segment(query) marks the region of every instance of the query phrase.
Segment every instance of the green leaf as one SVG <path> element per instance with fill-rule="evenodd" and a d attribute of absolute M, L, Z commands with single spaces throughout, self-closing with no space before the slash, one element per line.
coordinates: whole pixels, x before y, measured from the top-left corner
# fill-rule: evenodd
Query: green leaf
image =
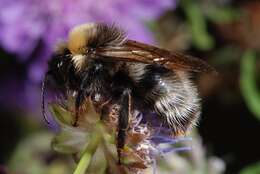
<path fill-rule="evenodd" d="M 17 146 L 12 155 L 8 164 L 8 168 L 10 169 L 10 173 L 33 174 L 55 174 L 59 173 L 66 174 L 71 174 L 72 170 L 72 166 L 69 162 L 67 158 L 62 159 L 58 157 L 56 158 L 53 152 L 50 147 L 50 142 L 53 136 L 49 133 L 45 132 L 41 132 L 29 136 L 23 139 Z M 47 163 L 49 157 L 54 156 L 51 163 Z"/>
<path fill-rule="evenodd" d="M 216 23 L 228 23 L 234 21 L 236 19 L 238 19 L 241 13 L 242 12 L 238 12 L 240 11 L 232 7 L 222 7 L 210 6 L 208 10 L 206 11 L 208 11 L 207 15 L 210 20 Z"/>
<path fill-rule="evenodd" d="M 197 2 L 192 0 L 182 0 L 181 2 L 180 0 L 183 9 L 187 17 L 191 27 L 193 42 L 195 46 L 199 49 L 204 50 L 208 50 L 213 48 L 214 46 L 214 41 L 213 39 L 207 31 L 207 26 L 205 17 L 202 12 L 202 10 Z"/>
<path fill-rule="evenodd" d="M 63 108 L 58 104 L 51 104 L 49 107 L 52 114 L 58 123 L 62 125 L 64 124 L 67 125 L 71 125 L 71 124 L 73 121 L 71 114 L 71 113 Z"/>
<path fill-rule="evenodd" d="M 260 120 L 260 91 L 258 88 L 257 90 L 256 79 L 256 72 L 255 70 L 256 58 L 257 60 L 256 55 L 252 50 L 251 52 L 250 50 L 245 52 L 242 58 L 240 69 L 241 67 L 240 83 L 241 91 L 247 105 L 251 112 Z"/>
<path fill-rule="evenodd" d="M 260 172 L 260 162 L 257 163 L 252 165 L 251 165 L 241 170 L 239 174 L 259 174 Z"/>
<path fill-rule="evenodd" d="M 83 154 L 73 174 L 84 174 L 87 169 L 88 168 L 90 163 L 93 156 L 96 151 L 97 147 L 98 147 L 102 137 L 99 133 L 95 133 L 94 135 L 93 133 L 87 146 L 87 147 L 83 153 Z"/>
<path fill-rule="evenodd" d="M 72 127 L 66 126 L 68 125 L 63 125 L 61 130 L 60 133 L 55 136 L 52 141 L 52 148 L 56 151 L 62 153 L 71 154 L 82 151 L 86 145 L 88 141 L 88 133 L 84 130 L 78 128 Z"/>

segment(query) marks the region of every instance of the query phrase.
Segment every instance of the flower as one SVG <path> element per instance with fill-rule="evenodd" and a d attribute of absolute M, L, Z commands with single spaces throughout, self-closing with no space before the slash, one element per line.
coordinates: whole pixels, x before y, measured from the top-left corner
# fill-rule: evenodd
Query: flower
<path fill-rule="evenodd" d="M 73 97 L 69 96 L 68 99 L 59 104 L 56 102 L 51 105 L 51 110 L 60 127 L 60 130 L 56 137 L 53 139 L 52 146 L 56 151 L 69 154 L 73 154 L 79 158 L 78 166 L 74 173 L 80 172 L 78 171 L 84 172 L 81 166 L 87 166 L 87 170 L 90 174 L 92 169 L 101 168 L 105 166 L 105 170 L 108 170 L 115 174 L 120 173 L 125 173 L 130 174 L 135 173 L 140 174 L 144 173 L 146 169 L 153 168 L 153 173 L 156 173 L 156 162 L 157 158 L 162 157 L 166 154 L 172 152 L 190 150 L 190 147 L 175 147 L 177 143 L 192 140 L 188 137 L 174 137 L 171 130 L 166 125 L 160 124 L 159 117 L 154 114 L 144 114 L 134 110 L 130 116 L 129 127 L 126 134 L 126 142 L 125 146 L 122 150 L 122 165 L 118 165 L 117 149 L 116 151 L 118 116 L 119 106 L 115 104 L 110 107 L 109 115 L 103 120 L 99 120 L 100 116 L 96 111 L 90 101 L 86 101 L 84 105 L 81 108 L 78 128 L 72 126 L 74 110 Z M 98 163 L 99 167 L 94 163 Z"/>
<path fill-rule="evenodd" d="M 43 0 L 15 0 L 11 1 L 5 0 L 1 0 L 0 5 L 0 9 L 1 13 L 0 18 L 0 46 L 8 52 L 16 55 L 19 61 L 25 64 L 27 70 L 24 78 L 23 83 L 31 84 L 38 87 L 39 83 L 42 79 L 44 73 L 47 67 L 47 61 L 51 56 L 53 47 L 55 46 L 58 41 L 66 39 L 68 31 L 74 26 L 81 23 L 92 22 L 96 22 L 115 23 L 125 29 L 128 34 L 129 38 L 139 40 L 145 42 L 153 42 L 153 38 L 151 32 L 146 28 L 144 23 L 155 19 L 166 10 L 174 8 L 176 4 L 174 0 L 134 0 L 130 1 L 118 0 Z M 21 98 L 28 99 L 32 98 L 32 96 L 24 94 L 24 89 L 19 91 L 16 91 L 11 94 L 22 93 L 16 95 L 25 95 Z M 26 108 L 23 102 L 22 104 L 22 108 Z M 20 84 L 23 86 L 29 86 L 27 85 Z M 15 99 L 13 102 L 17 103 Z M 34 106 L 30 106 L 29 107 L 34 108 Z"/>

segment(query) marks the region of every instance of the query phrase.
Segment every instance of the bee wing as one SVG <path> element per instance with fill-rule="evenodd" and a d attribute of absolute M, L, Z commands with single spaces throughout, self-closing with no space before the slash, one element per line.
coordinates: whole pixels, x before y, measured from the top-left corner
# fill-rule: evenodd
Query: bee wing
<path fill-rule="evenodd" d="M 197 72 L 215 72 L 214 68 L 213 68 L 204 61 L 198 58 L 186 55 L 180 53 L 172 52 L 162 49 L 146 44 L 131 40 L 127 40 L 125 43 L 119 46 L 104 47 L 96 50 L 96 54 L 101 56 L 105 58 L 109 58 L 115 60 L 133 62 L 138 62 L 152 64 L 156 63 L 161 65 L 171 70 L 177 70 L 175 69 Z"/>

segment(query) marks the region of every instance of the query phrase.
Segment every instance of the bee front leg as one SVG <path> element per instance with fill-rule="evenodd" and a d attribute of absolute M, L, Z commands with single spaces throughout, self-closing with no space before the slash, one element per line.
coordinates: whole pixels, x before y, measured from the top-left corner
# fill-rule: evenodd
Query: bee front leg
<path fill-rule="evenodd" d="M 76 127 L 78 126 L 79 114 L 79 109 L 84 100 L 89 94 L 88 83 L 89 85 L 89 77 L 88 72 L 85 72 L 84 77 L 80 86 L 79 91 L 78 89 L 75 101 L 75 119 L 73 123 L 73 126 Z"/>
<path fill-rule="evenodd" d="M 123 150 L 125 144 L 126 132 L 128 128 L 129 121 L 129 117 L 131 113 L 131 93 L 130 89 L 125 89 L 127 90 L 124 90 L 120 100 L 120 106 L 118 122 L 118 127 L 117 144 L 118 162 L 118 164 L 121 164 L 121 156 L 122 148 Z"/>

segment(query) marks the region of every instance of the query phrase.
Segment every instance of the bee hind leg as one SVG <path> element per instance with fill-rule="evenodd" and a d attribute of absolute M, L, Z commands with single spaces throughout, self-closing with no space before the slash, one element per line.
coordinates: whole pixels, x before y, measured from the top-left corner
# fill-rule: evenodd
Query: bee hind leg
<path fill-rule="evenodd" d="M 120 106 L 118 123 L 118 127 L 117 144 L 118 162 L 118 164 L 121 164 L 121 157 L 122 149 L 123 149 L 125 144 L 126 132 L 128 128 L 129 121 L 129 117 L 131 113 L 131 92 L 129 89 L 125 89 L 127 90 L 124 90 L 120 100 Z"/>

